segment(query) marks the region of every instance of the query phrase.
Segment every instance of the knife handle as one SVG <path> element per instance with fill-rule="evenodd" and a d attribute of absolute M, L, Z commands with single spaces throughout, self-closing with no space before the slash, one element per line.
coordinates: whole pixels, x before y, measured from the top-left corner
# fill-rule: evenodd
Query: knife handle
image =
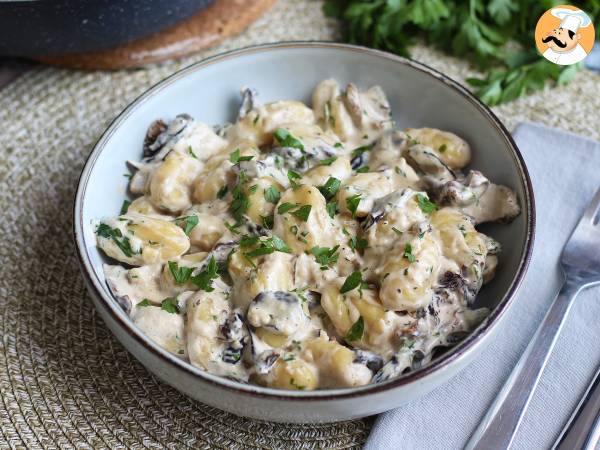
<path fill-rule="evenodd" d="M 585 394 L 567 423 L 553 447 L 553 450 L 594 450 L 600 439 L 600 367 L 594 377 Z"/>

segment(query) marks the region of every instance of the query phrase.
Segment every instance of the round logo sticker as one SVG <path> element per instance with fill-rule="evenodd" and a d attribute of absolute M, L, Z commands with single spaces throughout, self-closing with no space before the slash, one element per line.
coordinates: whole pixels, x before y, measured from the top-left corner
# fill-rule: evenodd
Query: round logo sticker
<path fill-rule="evenodd" d="M 590 18 L 585 12 L 576 7 L 569 5 L 559 5 L 548 10 L 540 17 L 535 30 L 535 40 L 537 48 L 544 58 L 558 65 L 570 65 L 575 64 L 583 60 L 591 50 L 594 44 L 595 34 L 594 27 Z"/>

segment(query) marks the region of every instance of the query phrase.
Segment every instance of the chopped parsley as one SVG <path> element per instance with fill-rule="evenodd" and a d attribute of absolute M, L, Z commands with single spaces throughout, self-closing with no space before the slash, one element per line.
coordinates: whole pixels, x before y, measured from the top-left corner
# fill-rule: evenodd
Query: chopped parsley
<path fill-rule="evenodd" d="M 353 251 L 366 249 L 368 245 L 368 241 L 358 236 L 354 236 L 349 239 L 348 243 L 350 247 Z"/>
<path fill-rule="evenodd" d="M 352 196 L 351 196 L 346 199 L 346 205 L 348 209 L 351 213 L 353 218 L 354 217 L 356 216 L 356 212 L 361 199 L 361 194 L 356 194 Z"/>
<path fill-rule="evenodd" d="M 292 170 L 288 170 L 287 175 L 287 177 L 290 182 L 291 187 L 295 190 L 298 186 L 299 188 L 299 183 L 295 180 L 299 180 L 303 177 L 298 173 Z"/>
<path fill-rule="evenodd" d="M 271 215 L 265 216 L 260 216 L 262 221 L 262 225 L 266 228 L 268 229 L 272 229 L 274 225 L 274 217 L 272 213 Z"/>
<path fill-rule="evenodd" d="M 334 177 L 329 177 L 324 185 L 317 187 L 326 200 L 329 200 L 336 195 L 341 185 L 341 180 Z"/>
<path fill-rule="evenodd" d="M 150 302 L 147 298 L 145 298 L 135 306 L 141 307 L 145 307 L 152 306 Z"/>
<path fill-rule="evenodd" d="M 198 275 L 191 277 L 191 281 L 201 289 L 207 292 L 211 292 L 215 289 L 212 286 L 212 280 L 218 277 L 218 267 L 214 256 L 211 256 L 209 261 L 204 270 L 199 273 Z"/>
<path fill-rule="evenodd" d="M 340 142 L 338 142 L 334 144 L 334 147 L 337 148 L 343 148 L 343 144 Z"/>
<path fill-rule="evenodd" d="M 447 145 L 446 144 L 442 144 L 438 149 L 438 150 L 440 153 L 444 153 L 447 149 Z"/>
<path fill-rule="evenodd" d="M 302 221 L 306 222 L 308 218 L 311 211 L 311 205 L 303 205 L 298 209 L 289 213 L 291 214 L 295 217 Z"/>
<path fill-rule="evenodd" d="M 362 282 L 362 275 L 360 271 L 355 271 L 347 277 L 340 289 L 340 293 L 345 293 L 350 291 L 360 286 Z"/>
<path fill-rule="evenodd" d="M 284 214 L 295 208 L 299 206 L 299 204 L 297 203 L 293 203 L 285 202 L 278 206 L 277 212 L 280 214 Z"/>
<path fill-rule="evenodd" d="M 319 163 L 320 166 L 329 166 L 339 158 L 336 156 L 332 156 L 332 157 L 321 160 Z"/>
<path fill-rule="evenodd" d="M 166 297 L 161 303 L 161 309 L 169 313 L 174 314 L 178 314 L 180 311 L 178 303 L 176 298 L 170 297 Z"/>
<path fill-rule="evenodd" d="M 404 257 L 411 263 L 415 262 L 416 260 L 416 258 L 412 252 L 412 248 L 411 244 L 407 243 L 404 248 L 404 250 L 403 257 Z"/>
<path fill-rule="evenodd" d="M 186 266 L 179 267 L 178 263 L 174 261 L 168 261 L 168 266 L 171 273 L 177 285 L 178 284 L 182 284 L 186 283 L 189 279 L 193 271 L 193 267 L 184 267 Z"/>
<path fill-rule="evenodd" d="M 275 235 L 263 240 L 257 237 L 249 237 L 243 238 L 240 242 L 240 246 L 246 247 L 259 244 L 258 248 L 243 254 L 247 258 L 251 258 L 265 255 L 273 253 L 276 251 L 287 253 L 291 253 L 291 250 L 283 240 Z"/>
<path fill-rule="evenodd" d="M 364 166 L 356 170 L 357 173 L 364 173 L 369 172 L 370 168 L 369 166 Z"/>
<path fill-rule="evenodd" d="M 364 320 L 362 316 L 359 316 L 358 320 L 353 324 L 347 333 L 345 337 L 346 341 L 357 341 L 361 339 L 363 335 L 364 331 Z"/>
<path fill-rule="evenodd" d="M 316 261 L 321 265 L 321 270 L 325 270 L 333 264 L 337 263 L 339 255 L 337 252 L 339 248 L 339 245 L 337 245 L 332 248 L 314 246 L 316 247 L 311 248 L 311 252 L 315 257 Z"/>
<path fill-rule="evenodd" d="M 96 230 L 96 234 L 101 237 L 112 240 L 127 257 L 132 257 L 133 252 L 129 238 L 127 236 L 123 236 L 119 229 L 113 228 L 104 223 L 100 223 Z"/>
<path fill-rule="evenodd" d="M 356 157 L 360 155 L 365 152 L 372 150 L 375 144 L 376 143 L 372 143 L 370 144 L 365 145 L 355 148 L 352 152 L 352 157 Z"/>
<path fill-rule="evenodd" d="M 403 234 L 403 232 L 397 228 L 393 226 L 392 225 L 392 229 L 397 235 L 402 236 Z"/>
<path fill-rule="evenodd" d="M 326 208 L 327 211 L 330 217 L 333 218 L 337 212 L 337 208 L 338 206 L 337 202 L 332 202 L 334 201 L 327 203 Z"/>
<path fill-rule="evenodd" d="M 285 147 L 292 148 L 296 148 L 300 150 L 304 150 L 304 146 L 300 140 L 295 137 L 287 130 L 283 128 L 277 128 L 273 134 L 274 137 L 277 141 L 280 146 Z"/>
<path fill-rule="evenodd" d="M 198 216 L 194 215 L 189 216 L 180 217 L 175 220 L 176 225 L 177 225 L 183 229 L 185 234 L 189 235 L 190 233 L 199 222 Z"/>
<path fill-rule="evenodd" d="M 239 148 L 230 154 L 230 158 L 229 159 L 232 164 L 238 164 L 239 162 L 252 160 L 255 156 L 240 156 L 240 152 Z"/>
<path fill-rule="evenodd" d="M 232 190 L 232 201 L 230 205 L 230 211 L 236 220 L 236 224 L 240 224 L 243 220 L 243 216 L 249 208 L 250 202 L 248 198 L 243 191 L 242 187 L 247 181 L 246 173 L 243 170 L 239 172 L 238 182 Z"/>
<path fill-rule="evenodd" d="M 226 221 L 224 221 L 224 224 L 227 229 L 233 234 L 237 234 L 241 233 L 237 230 L 237 226 L 238 228 L 239 224 L 230 224 Z"/>
<path fill-rule="evenodd" d="M 188 154 L 193 157 L 193 158 L 198 159 L 193 150 L 191 146 L 188 146 Z"/>
<path fill-rule="evenodd" d="M 267 202 L 271 203 L 276 204 L 279 202 L 280 198 L 280 192 L 274 186 L 270 186 L 270 187 L 264 190 L 264 197 Z"/>
<path fill-rule="evenodd" d="M 223 199 L 226 195 L 228 191 L 228 189 L 227 185 L 225 185 L 221 187 L 217 193 L 217 198 L 219 199 Z"/>
<path fill-rule="evenodd" d="M 120 210 L 120 215 L 123 215 L 127 213 L 130 205 L 131 205 L 131 201 L 127 200 L 124 200 Z"/>
<path fill-rule="evenodd" d="M 433 213 L 437 208 L 437 205 L 429 200 L 425 196 L 421 194 L 417 194 L 416 196 L 417 202 L 420 208 L 424 213 L 429 214 Z"/>

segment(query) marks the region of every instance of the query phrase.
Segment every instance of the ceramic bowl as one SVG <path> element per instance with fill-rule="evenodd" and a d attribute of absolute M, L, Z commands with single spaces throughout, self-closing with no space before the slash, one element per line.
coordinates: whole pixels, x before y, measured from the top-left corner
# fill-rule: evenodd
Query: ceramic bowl
<path fill-rule="evenodd" d="M 125 347 L 152 372 L 175 388 L 204 403 L 241 415 L 268 420 L 290 422 L 334 421 L 365 416 L 391 409 L 421 396 L 443 383 L 464 368 L 494 339 L 503 339 L 494 334 L 514 299 L 527 268 L 533 244 L 534 222 L 534 202 L 530 180 L 521 155 L 510 135 L 493 113 L 460 85 L 435 70 L 414 61 L 371 49 L 341 44 L 313 43 L 285 43 L 252 47 L 213 57 L 184 69 L 156 85 L 128 106 L 112 123 L 96 144 L 82 172 L 75 201 L 74 216 L 74 233 L 80 265 L 95 306 L 108 326 Z M 103 257 L 96 247 L 92 219 L 113 215 L 119 210 L 126 193 L 125 159 L 139 160 L 141 156 L 143 139 L 148 125 L 158 117 L 168 119 L 183 111 L 206 123 L 217 124 L 234 120 L 241 86 L 251 86 L 257 89 L 263 102 L 285 99 L 297 99 L 310 104 L 311 92 L 320 80 L 333 77 L 343 84 L 352 81 L 364 88 L 378 83 L 388 95 L 399 128 L 429 126 L 451 131 L 466 139 L 473 148 L 472 167 L 479 169 L 495 182 L 505 184 L 516 191 L 523 211 L 510 225 L 487 225 L 483 230 L 499 240 L 503 247 L 496 279 L 481 291 L 476 305 L 491 307 L 492 314 L 461 343 L 420 369 L 386 382 L 361 387 L 313 391 L 287 391 L 242 384 L 201 371 L 158 347 L 136 327 L 109 292 L 102 269 Z"/>

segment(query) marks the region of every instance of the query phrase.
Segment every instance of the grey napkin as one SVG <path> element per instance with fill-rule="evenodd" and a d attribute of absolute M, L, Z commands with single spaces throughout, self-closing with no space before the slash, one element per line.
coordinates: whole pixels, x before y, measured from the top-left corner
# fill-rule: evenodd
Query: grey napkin
<path fill-rule="evenodd" d="M 420 399 L 378 417 L 364 449 L 461 449 L 476 427 L 525 348 L 558 290 L 562 279 L 558 262 L 564 244 L 600 184 L 600 143 L 539 125 L 526 123 L 518 126 L 513 135 L 523 154 L 532 179 L 537 207 L 537 229 L 531 266 L 512 308 L 502 324 L 496 339 L 473 364 L 439 388 Z M 555 348 L 511 449 L 547 449 L 551 446 L 584 392 L 600 362 L 600 289 L 594 288 L 583 292 L 577 299 Z"/>

